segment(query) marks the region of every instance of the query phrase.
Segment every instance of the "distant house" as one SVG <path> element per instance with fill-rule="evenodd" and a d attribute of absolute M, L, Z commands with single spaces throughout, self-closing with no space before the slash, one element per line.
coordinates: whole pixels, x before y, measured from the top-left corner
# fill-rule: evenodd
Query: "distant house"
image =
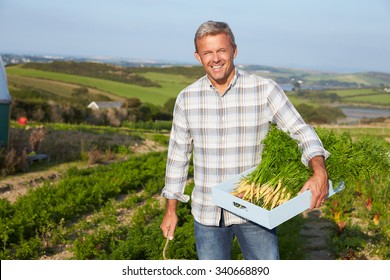
<path fill-rule="evenodd" d="M 123 102 L 117 101 L 106 101 L 102 102 L 94 101 L 88 105 L 88 109 L 89 108 L 93 110 L 108 109 L 114 108 L 112 109 L 117 109 L 121 108 L 124 104 Z"/>

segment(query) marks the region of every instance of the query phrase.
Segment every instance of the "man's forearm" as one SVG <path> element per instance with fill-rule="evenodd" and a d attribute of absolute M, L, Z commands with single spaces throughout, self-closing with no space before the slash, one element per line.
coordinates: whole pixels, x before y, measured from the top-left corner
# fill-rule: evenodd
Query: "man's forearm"
<path fill-rule="evenodd" d="M 166 213 L 169 214 L 176 213 L 177 206 L 178 202 L 178 200 L 174 199 L 166 199 Z"/>
<path fill-rule="evenodd" d="M 312 158 L 311 158 L 309 162 L 309 166 L 315 175 L 319 175 L 328 177 L 327 171 L 326 169 L 325 160 L 323 156 L 316 156 Z"/>

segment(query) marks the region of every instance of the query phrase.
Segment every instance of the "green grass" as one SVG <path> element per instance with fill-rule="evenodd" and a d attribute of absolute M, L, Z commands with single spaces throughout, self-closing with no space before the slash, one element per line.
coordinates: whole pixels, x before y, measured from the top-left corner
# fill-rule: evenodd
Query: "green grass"
<path fill-rule="evenodd" d="M 390 94 L 376 94 L 378 95 L 362 96 L 356 96 L 343 99 L 344 100 L 351 102 L 373 103 L 375 104 L 382 105 L 390 105 Z"/>
<path fill-rule="evenodd" d="M 55 81 L 43 80 L 30 77 L 27 77 L 18 75 L 8 74 L 8 82 L 17 86 L 29 87 L 33 88 L 37 88 L 41 89 L 45 91 L 54 93 L 58 95 L 66 97 L 72 94 L 73 90 L 74 89 L 78 87 L 77 85 L 73 85 L 66 83 L 59 83 Z"/>
<path fill-rule="evenodd" d="M 389 83 L 388 79 L 389 75 L 388 73 L 358 73 L 354 74 L 354 76 L 360 79 L 365 81 L 365 83 L 367 83 L 371 85 L 376 85 L 387 84 Z"/>
<path fill-rule="evenodd" d="M 164 95 L 170 97 L 176 97 L 179 92 L 189 85 L 195 81 L 194 79 L 181 75 L 171 74 L 157 73 L 153 72 L 150 72 L 146 73 L 139 73 L 139 75 L 143 76 L 161 85 Z"/>
<path fill-rule="evenodd" d="M 58 73 L 22 68 L 15 66 L 7 67 L 7 73 L 13 75 L 17 75 L 42 79 L 53 80 L 95 88 L 107 92 L 126 98 L 137 97 L 143 102 L 148 102 L 157 105 L 163 105 L 170 97 L 176 97 L 180 90 L 184 88 L 184 78 L 176 82 L 177 75 L 161 74 L 152 73 L 144 75 L 146 76 L 163 79 L 162 86 L 161 88 L 151 87 L 144 87 L 128 84 L 106 80 L 80 76 Z"/>
<path fill-rule="evenodd" d="M 361 103 L 365 103 L 379 105 L 390 105 L 390 93 L 386 93 L 378 89 L 372 88 L 364 88 L 360 89 L 348 89 L 328 90 L 324 92 L 329 93 L 336 93 L 340 97 L 342 102 L 354 103 L 356 102 Z"/>
<path fill-rule="evenodd" d="M 371 88 L 366 88 L 362 89 L 338 89 L 325 91 L 328 93 L 337 93 L 337 95 L 343 98 L 351 96 L 361 95 L 365 95 L 378 94 L 378 92 Z"/>
<path fill-rule="evenodd" d="M 370 83 L 365 76 L 360 76 L 352 74 L 346 74 L 344 75 L 340 75 L 337 80 L 360 84 L 369 85 Z"/>
<path fill-rule="evenodd" d="M 308 105 L 316 108 L 322 105 L 312 100 L 310 100 L 298 97 L 296 94 L 297 93 L 287 93 L 287 95 L 289 99 L 295 107 L 301 104 L 306 104 Z"/>
<path fill-rule="evenodd" d="M 73 94 L 76 89 L 80 88 L 80 85 L 77 85 L 69 83 L 52 80 L 50 80 L 25 76 L 20 75 L 8 74 L 9 89 L 17 90 L 21 87 L 25 87 L 37 89 L 52 93 L 61 97 L 67 98 Z M 114 100 L 121 99 L 116 95 L 93 88 L 89 86 L 88 91 L 93 94 L 97 94 L 104 95 Z"/>
<path fill-rule="evenodd" d="M 370 136 L 375 137 L 381 139 L 390 139 L 390 127 L 375 127 L 355 126 L 335 126 L 337 127 L 328 128 L 330 129 L 336 133 L 341 134 L 345 132 L 347 132 L 354 139 L 366 136 Z"/>
<path fill-rule="evenodd" d="M 386 83 L 387 82 L 380 79 L 376 79 L 375 77 L 370 76 L 365 73 L 347 74 L 336 74 L 322 73 L 318 73 L 320 74 L 315 74 L 307 76 L 306 75 L 304 79 L 309 83 L 317 82 L 323 80 L 333 80 L 341 82 L 355 83 L 361 85 L 370 86 L 374 86 L 374 87 L 378 86 L 382 83 Z"/>

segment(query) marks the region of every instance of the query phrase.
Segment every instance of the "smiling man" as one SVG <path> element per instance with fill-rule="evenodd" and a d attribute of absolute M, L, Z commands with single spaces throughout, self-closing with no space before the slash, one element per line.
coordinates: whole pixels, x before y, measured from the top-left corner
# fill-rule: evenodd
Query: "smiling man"
<path fill-rule="evenodd" d="M 173 239 L 178 220 L 176 210 L 178 201 L 187 202 L 190 198 L 183 193 L 186 184 L 191 155 L 193 154 L 195 186 L 191 196 L 197 254 L 199 259 L 230 259 L 233 240 L 236 236 L 245 259 L 279 259 L 278 242 L 275 229 L 270 230 L 246 220 L 215 205 L 212 200 L 212 188 L 233 176 L 259 164 L 261 160 L 262 140 L 266 137 L 271 123 L 275 123 L 279 128 L 289 132 L 292 138 L 297 139 L 302 152 L 302 163 L 311 167 L 313 174 L 303 187 L 302 191 L 310 189 L 312 196 L 310 208 L 319 207 L 325 199 L 328 191 L 328 178 L 324 160 L 330 155 L 324 148 L 313 128 L 305 123 L 279 86 L 272 80 L 250 75 L 237 69 L 233 63 L 238 53 L 233 33 L 227 23 L 221 22 L 207 21 L 200 26 L 195 35 L 195 56 L 206 71 L 206 75 L 180 92 L 176 100 L 167 161 L 165 184 L 162 194 L 166 199 L 166 211 L 160 227 L 166 238 Z"/>
<path fill-rule="evenodd" d="M 233 61 L 237 54 L 237 48 L 234 42 L 228 34 L 223 33 L 213 35 L 205 36 L 198 38 L 195 44 L 196 48 L 195 57 L 203 66 L 210 81 L 219 93 L 224 93 L 235 74 Z"/>

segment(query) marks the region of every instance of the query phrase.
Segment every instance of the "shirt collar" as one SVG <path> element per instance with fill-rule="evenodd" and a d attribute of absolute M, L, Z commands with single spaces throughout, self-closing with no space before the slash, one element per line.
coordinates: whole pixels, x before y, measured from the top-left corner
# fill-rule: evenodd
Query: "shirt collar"
<path fill-rule="evenodd" d="M 237 69 L 237 68 L 234 69 L 235 73 L 235 74 L 232 80 L 231 81 L 229 86 L 224 94 L 224 95 L 236 84 L 237 80 L 240 75 L 240 73 Z M 210 89 L 214 89 L 214 87 L 211 82 L 207 75 L 206 74 L 206 78 Z"/>

